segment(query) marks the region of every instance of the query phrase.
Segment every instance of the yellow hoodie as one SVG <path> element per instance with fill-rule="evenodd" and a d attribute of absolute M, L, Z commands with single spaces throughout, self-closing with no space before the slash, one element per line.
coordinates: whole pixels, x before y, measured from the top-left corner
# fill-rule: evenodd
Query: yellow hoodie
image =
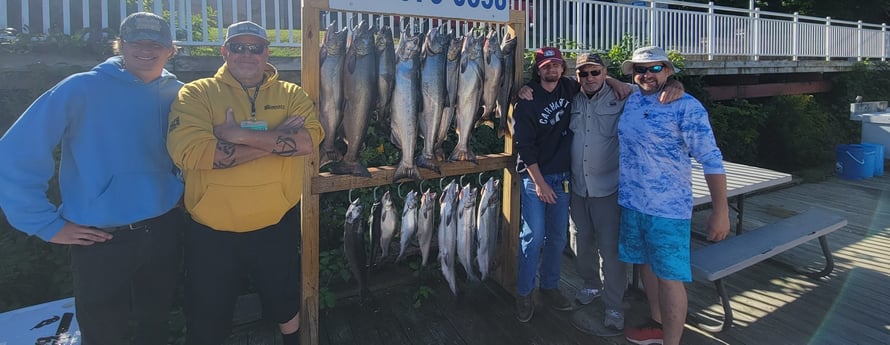
<path fill-rule="evenodd" d="M 212 128 L 224 122 L 227 108 L 234 109 L 236 123 L 249 119 L 251 106 L 246 92 L 224 64 L 213 77 L 197 80 L 183 86 L 171 108 L 167 146 L 173 161 L 183 172 L 185 183 L 184 203 L 187 209 L 195 221 L 220 231 L 248 232 L 278 223 L 283 215 L 301 200 L 303 169 L 306 163 L 303 156 L 290 157 L 268 156 L 226 169 L 212 169 L 217 141 Z M 279 80 L 277 70 L 271 65 L 266 65 L 265 80 L 260 88 L 255 101 L 256 119 L 266 121 L 271 130 L 292 114 L 306 116 L 305 126 L 316 148 L 324 136 L 319 120 L 316 106 L 301 87 L 293 83 Z M 248 88 L 252 96 L 254 89 Z"/>

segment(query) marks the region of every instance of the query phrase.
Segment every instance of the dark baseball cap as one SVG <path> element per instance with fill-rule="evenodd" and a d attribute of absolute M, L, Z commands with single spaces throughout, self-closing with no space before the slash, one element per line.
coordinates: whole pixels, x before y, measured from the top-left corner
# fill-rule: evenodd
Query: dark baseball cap
<path fill-rule="evenodd" d="M 170 27 L 167 21 L 155 14 L 147 12 L 136 12 L 126 17 L 122 22 L 120 28 L 120 39 L 124 42 L 133 42 L 147 40 L 155 42 L 165 47 L 172 47 L 173 43 Z"/>
<path fill-rule="evenodd" d="M 580 68 L 586 65 L 596 65 L 605 67 L 606 65 L 598 53 L 591 52 L 579 54 L 576 63 L 576 68 Z"/>
<path fill-rule="evenodd" d="M 535 66 L 539 68 L 543 65 L 547 63 L 556 61 L 561 63 L 565 63 L 564 62 L 561 52 L 558 48 L 552 47 L 542 47 L 537 50 L 535 56 Z"/>

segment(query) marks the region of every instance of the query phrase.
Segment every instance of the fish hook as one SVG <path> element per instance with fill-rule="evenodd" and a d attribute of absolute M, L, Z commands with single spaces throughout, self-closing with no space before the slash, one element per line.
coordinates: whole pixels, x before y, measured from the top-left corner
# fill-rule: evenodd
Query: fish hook
<path fill-rule="evenodd" d="M 348 199 L 350 203 L 353 201 L 352 196 L 353 189 L 349 189 L 348 194 Z"/>
<path fill-rule="evenodd" d="M 377 192 L 380 186 L 378 185 L 379 186 L 375 186 L 373 190 L 373 197 L 374 201 L 378 201 Z"/>
<path fill-rule="evenodd" d="M 486 171 L 483 171 L 478 174 L 477 180 L 480 187 L 484 185 L 485 184 L 481 181 L 484 179 L 482 179 L 485 172 Z"/>
<path fill-rule="evenodd" d="M 459 180 L 459 184 L 462 188 L 464 185 L 464 178 L 467 176 L 465 175 L 461 175 L 460 179 Z"/>
<path fill-rule="evenodd" d="M 405 199 L 405 198 L 404 194 L 403 194 L 401 189 L 404 183 L 405 182 L 400 182 L 397 187 L 397 194 L 400 198 Z"/>

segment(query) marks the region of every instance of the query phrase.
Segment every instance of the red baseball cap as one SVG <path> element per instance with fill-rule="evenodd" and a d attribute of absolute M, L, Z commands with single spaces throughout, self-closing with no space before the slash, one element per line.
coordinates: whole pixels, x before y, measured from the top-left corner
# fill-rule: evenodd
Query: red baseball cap
<path fill-rule="evenodd" d="M 537 50 L 535 54 L 535 64 L 538 68 L 547 63 L 557 61 L 564 65 L 564 61 L 561 52 L 558 48 L 552 47 L 542 47 Z"/>

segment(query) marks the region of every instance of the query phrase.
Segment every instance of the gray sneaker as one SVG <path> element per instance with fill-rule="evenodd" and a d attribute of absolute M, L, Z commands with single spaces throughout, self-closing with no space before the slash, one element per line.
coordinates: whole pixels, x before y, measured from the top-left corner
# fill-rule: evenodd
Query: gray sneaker
<path fill-rule="evenodd" d="M 517 305 L 517 317 L 520 322 L 528 322 L 532 318 L 534 311 L 534 303 L 532 297 L 532 293 L 527 296 L 518 296 L 516 301 Z"/>
<path fill-rule="evenodd" d="M 594 288 L 582 288 L 577 291 L 574 297 L 577 302 L 582 305 L 586 305 L 590 303 L 595 299 L 601 295 L 601 290 Z"/>
<path fill-rule="evenodd" d="M 624 329 L 625 320 L 624 318 L 624 314 L 622 311 L 613 309 L 606 309 L 604 317 L 604 326 L 609 329 L 612 329 L 620 331 Z"/>
<path fill-rule="evenodd" d="M 550 289 L 544 289 L 540 289 L 541 296 L 545 302 L 550 305 L 553 309 L 557 310 L 562 311 L 572 310 L 572 305 L 571 301 L 567 298 L 560 292 L 558 288 Z"/>

